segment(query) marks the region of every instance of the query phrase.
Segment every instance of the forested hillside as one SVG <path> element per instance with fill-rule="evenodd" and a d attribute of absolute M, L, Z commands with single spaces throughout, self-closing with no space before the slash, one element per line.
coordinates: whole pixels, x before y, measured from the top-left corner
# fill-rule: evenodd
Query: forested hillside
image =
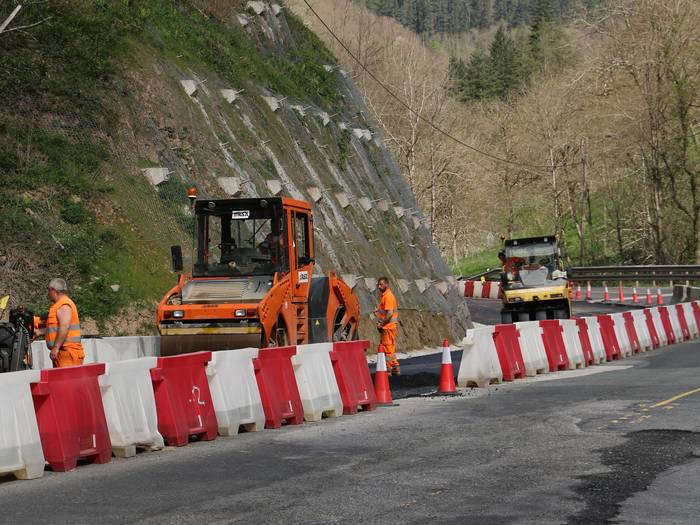
<path fill-rule="evenodd" d="M 139 333 L 154 331 L 154 305 L 177 282 L 169 263 L 170 246 L 182 244 L 186 257 L 191 254 L 193 218 L 188 207 L 187 187 L 197 187 L 200 198 L 287 196 L 313 203 L 317 270 L 338 270 L 354 286 L 365 313 L 375 308 L 374 286 L 380 274 L 403 281 L 394 289 L 407 313 L 402 315 L 406 347 L 435 343 L 452 329 L 457 338 L 469 319 L 453 279 L 432 240 L 425 220 L 352 80 L 337 70 L 335 56 L 281 3 L 217 0 L 146 0 L 138 1 L 49 0 L 25 3 L 0 38 L 0 92 L 3 96 L 0 123 L 0 292 L 39 310 L 47 308 L 46 286 L 50 277 L 66 277 L 89 334 Z M 16 0 L 0 0 L 0 21 L 18 7 Z M 422 325 L 429 320 L 443 327 L 430 333 Z"/>
<path fill-rule="evenodd" d="M 457 33 L 473 29 L 486 29 L 499 22 L 503 22 L 510 28 L 531 23 L 536 15 L 537 0 L 357 0 L 379 15 L 393 17 L 408 28 L 418 33 Z M 568 20 L 584 14 L 597 4 L 600 0 L 558 0 L 552 3 L 552 13 L 558 20 Z"/>
<path fill-rule="evenodd" d="M 515 28 L 501 22 L 479 32 L 452 36 L 453 46 L 444 46 L 439 34 L 427 38 L 418 32 L 435 26 L 435 9 L 448 14 L 470 2 L 373 2 L 369 7 L 345 0 L 311 3 L 354 56 L 350 57 L 304 5 L 296 0 L 293 6 L 339 56 L 364 93 L 390 141 L 390 145 L 431 223 L 432 236 L 459 271 L 462 262 L 478 256 L 487 265 L 494 265 L 499 235 L 518 236 L 557 233 L 564 241 L 571 264 L 700 263 L 700 148 L 697 129 L 700 115 L 700 4 L 695 0 L 614 0 L 590 9 L 580 15 L 560 17 L 562 3 L 544 0 L 529 3 L 521 24 Z M 418 5 L 423 6 L 418 27 L 405 17 L 400 24 L 394 18 L 376 15 L 377 9 L 402 19 L 399 12 L 415 13 Z M 506 3 L 473 2 L 493 8 Z M 510 7 L 526 5 L 507 1 Z"/>

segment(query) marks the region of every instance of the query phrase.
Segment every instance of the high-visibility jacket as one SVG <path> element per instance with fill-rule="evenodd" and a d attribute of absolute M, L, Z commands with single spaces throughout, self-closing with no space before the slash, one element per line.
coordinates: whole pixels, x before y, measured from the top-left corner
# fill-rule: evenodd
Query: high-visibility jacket
<path fill-rule="evenodd" d="M 84 356 L 81 340 L 81 334 L 80 323 L 77 309 L 73 301 L 67 295 L 63 295 L 50 307 L 47 320 L 45 341 L 48 348 L 53 349 L 58 335 L 59 327 L 57 313 L 60 308 L 65 305 L 69 306 L 71 310 L 71 319 L 66 338 L 60 350 L 72 351 L 70 353 L 80 356 Z"/>
<path fill-rule="evenodd" d="M 388 288 L 381 294 L 379 303 L 377 316 L 382 323 L 386 319 L 390 319 L 390 321 L 382 327 L 385 329 L 393 329 L 397 328 L 398 314 L 398 303 L 392 291 Z"/>

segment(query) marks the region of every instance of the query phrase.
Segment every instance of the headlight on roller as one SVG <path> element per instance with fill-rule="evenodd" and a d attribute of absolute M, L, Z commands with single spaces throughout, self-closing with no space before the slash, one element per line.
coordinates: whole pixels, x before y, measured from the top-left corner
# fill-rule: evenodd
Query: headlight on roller
<path fill-rule="evenodd" d="M 236 309 L 234 313 L 235 317 L 245 317 L 246 315 L 246 310 L 244 309 Z"/>
<path fill-rule="evenodd" d="M 184 318 L 185 314 L 185 312 L 181 310 L 176 310 L 172 312 L 173 319 L 174 318 Z"/>

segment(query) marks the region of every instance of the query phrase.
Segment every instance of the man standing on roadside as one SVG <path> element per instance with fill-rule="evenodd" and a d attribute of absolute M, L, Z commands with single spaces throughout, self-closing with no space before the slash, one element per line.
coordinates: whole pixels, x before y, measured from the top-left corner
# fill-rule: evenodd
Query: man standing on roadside
<path fill-rule="evenodd" d="M 67 294 L 67 286 L 65 280 L 58 278 L 54 278 L 49 282 L 48 291 L 48 296 L 52 304 L 49 310 L 46 329 L 46 344 L 50 351 L 50 355 L 55 368 L 82 365 L 84 358 L 84 353 L 81 341 L 81 334 L 80 323 L 76 306 Z"/>
<path fill-rule="evenodd" d="M 377 328 L 381 335 L 380 344 L 384 347 L 387 363 L 387 369 L 391 375 L 400 375 L 400 368 L 399 363 L 396 357 L 396 340 L 398 328 L 398 306 L 397 301 L 393 293 L 389 287 L 389 282 L 387 277 L 380 277 L 377 284 L 380 294 L 380 298 L 378 308 L 373 312 L 378 319 Z"/>

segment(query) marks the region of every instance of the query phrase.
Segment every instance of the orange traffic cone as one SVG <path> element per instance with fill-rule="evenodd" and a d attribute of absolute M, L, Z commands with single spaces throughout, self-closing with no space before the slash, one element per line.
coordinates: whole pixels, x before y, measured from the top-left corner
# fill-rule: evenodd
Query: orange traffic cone
<path fill-rule="evenodd" d="M 389 382 L 389 377 L 387 372 L 386 357 L 384 350 L 384 346 L 380 345 L 378 350 L 375 377 L 375 394 L 378 405 L 389 405 L 393 404 Z"/>
<path fill-rule="evenodd" d="M 652 297 L 651 292 L 649 288 L 647 288 L 646 294 L 646 298 L 645 302 L 647 306 L 651 306 L 652 304 Z"/>
<path fill-rule="evenodd" d="M 587 282 L 586 300 L 589 301 L 593 300 L 592 299 L 592 290 L 590 282 Z"/>
<path fill-rule="evenodd" d="M 580 284 L 577 285 L 576 294 L 576 301 L 581 301 L 582 299 L 582 295 L 581 288 Z"/>
<path fill-rule="evenodd" d="M 454 380 L 454 375 L 448 339 L 443 339 L 443 345 L 442 360 L 440 381 L 438 391 L 439 394 L 456 394 L 457 392 Z"/>
<path fill-rule="evenodd" d="M 604 289 L 604 302 L 608 302 L 610 301 L 610 297 L 608 288 L 607 284 L 605 284 Z"/>
<path fill-rule="evenodd" d="M 660 287 L 658 288 L 657 289 L 657 303 L 658 305 L 662 305 L 664 304 L 663 295 Z"/>
<path fill-rule="evenodd" d="M 624 290 L 621 282 L 619 285 L 619 301 L 620 303 L 624 303 L 625 301 Z"/>
<path fill-rule="evenodd" d="M 639 302 L 638 294 L 637 291 L 636 287 L 633 287 L 632 302 L 634 304 L 638 304 Z"/>

